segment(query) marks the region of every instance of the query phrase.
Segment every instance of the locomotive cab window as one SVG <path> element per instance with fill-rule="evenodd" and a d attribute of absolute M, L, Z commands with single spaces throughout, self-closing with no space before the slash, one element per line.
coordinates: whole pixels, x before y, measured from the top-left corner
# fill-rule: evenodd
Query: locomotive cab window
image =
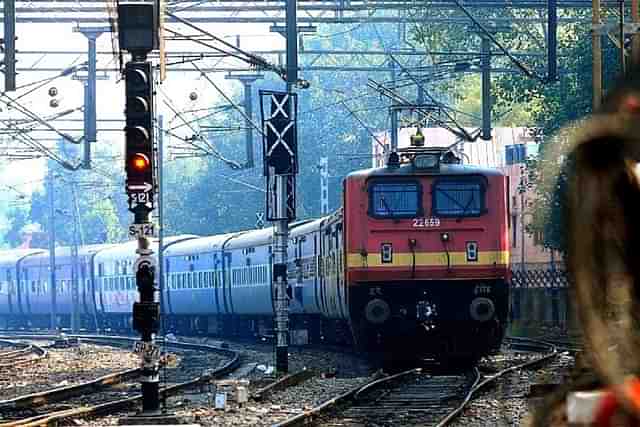
<path fill-rule="evenodd" d="M 398 181 L 388 182 L 375 181 L 369 185 L 369 194 L 370 198 L 369 209 L 369 215 L 375 218 L 383 219 L 386 218 L 411 218 L 422 215 L 423 210 L 422 203 L 422 189 L 419 183 L 415 181 Z"/>
<path fill-rule="evenodd" d="M 485 201 L 485 193 L 486 185 L 484 180 L 478 177 L 472 177 L 463 179 L 455 178 L 447 178 L 438 180 L 434 183 L 432 196 L 434 216 L 445 217 L 469 217 L 480 216 L 486 212 Z"/>

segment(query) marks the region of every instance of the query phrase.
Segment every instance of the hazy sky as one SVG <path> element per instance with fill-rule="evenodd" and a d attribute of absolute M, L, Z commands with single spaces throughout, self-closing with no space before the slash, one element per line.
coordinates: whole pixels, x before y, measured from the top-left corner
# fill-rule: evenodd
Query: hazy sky
<path fill-rule="evenodd" d="M 87 61 L 87 39 L 81 34 L 73 31 L 74 24 L 17 24 L 18 68 L 64 68 Z M 222 102 L 222 98 L 209 83 L 195 72 L 181 73 L 170 73 L 158 91 L 159 95 L 157 99 L 158 113 L 164 115 L 166 121 L 175 115 L 162 102 L 166 95 L 175 108 L 182 111 L 208 107 Z M 67 75 L 20 99 L 21 103 L 43 117 L 81 106 L 83 102 L 83 83 Z M 249 50 L 284 49 L 284 40 L 280 35 L 269 33 L 269 26 L 264 24 L 217 24 L 203 27 L 218 36 L 224 37 L 231 43 L 236 43 L 236 35 L 240 35 L 241 48 Z M 117 83 L 117 73 L 110 72 L 107 80 L 99 80 L 97 84 L 97 119 L 122 119 L 124 106 L 124 83 Z M 9 184 L 27 193 L 39 187 L 44 171 L 43 161 L 14 161 L 5 168 L 0 184 Z M 56 76 L 56 72 L 22 71 L 17 78 L 17 86 Z M 241 89 L 240 83 L 223 79 L 225 73 L 213 73 L 208 75 L 229 94 L 239 93 Z M 167 46 L 167 51 L 199 51 L 208 49 L 192 42 L 170 42 Z M 122 134 L 113 132 L 103 132 L 98 135 L 99 143 L 122 144 Z M 105 33 L 98 38 L 97 47 L 98 52 L 112 51 L 111 34 Z M 98 68 L 114 67 L 116 63 L 113 55 L 98 55 Z M 50 87 L 57 87 L 59 106 L 53 109 L 49 104 L 51 99 L 47 92 Z M 25 118 L 21 113 L 10 111 L 1 104 L 0 118 Z M 82 122 L 57 122 L 52 122 L 56 127 L 81 128 Z M 209 59 L 198 62 L 199 67 L 214 66 L 218 60 Z M 195 31 L 176 25 L 170 27 L 184 34 L 194 34 Z M 120 128 L 122 123 L 99 123 L 98 127 Z M 44 54 L 48 51 L 76 51 L 81 54 Z M 222 64 L 244 66 L 237 60 L 226 60 Z M 77 112 L 66 117 L 78 120 L 82 119 L 82 112 Z M 197 101 L 191 101 L 188 96 L 192 91 L 198 94 Z M 70 132 L 76 138 L 82 133 Z M 49 132 L 48 137 L 56 136 Z M 39 132 L 37 136 L 46 136 Z M 0 191 L 6 192 L 5 186 Z M 187 118 L 194 117 L 187 114 Z"/>

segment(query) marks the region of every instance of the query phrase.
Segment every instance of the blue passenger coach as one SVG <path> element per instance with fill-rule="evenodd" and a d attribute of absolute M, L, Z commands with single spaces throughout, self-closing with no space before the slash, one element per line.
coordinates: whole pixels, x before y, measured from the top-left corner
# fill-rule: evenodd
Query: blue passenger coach
<path fill-rule="evenodd" d="M 22 288 L 17 284 L 21 282 L 20 268 L 22 262 L 26 257 L 44 252 L 43 250 L 37 249 L 17 249 L 13 250 L 0 252 L 0 326 L 7 327 L 24 318 L 25 311 L 23 310 L 22 297 Z"/>

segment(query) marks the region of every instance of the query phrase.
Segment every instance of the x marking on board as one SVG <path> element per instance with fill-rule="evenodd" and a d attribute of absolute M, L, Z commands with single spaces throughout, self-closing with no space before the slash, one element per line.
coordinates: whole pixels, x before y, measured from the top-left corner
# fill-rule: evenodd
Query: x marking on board
<path fill-rule="evenodd" d="M 270 119 L 272 119 L 278 115 L 280 112 L 285 118 L 289 118 L 288 114 L 285 110 L 285 105 L 288 101 L 289 99 L 289 95 L 286 95 L 283 97 L 281 102 L 278 102 L 278 97 L 277 99 L 276 95 L 271 95 L 271 98 L 275 106 L 275 112 L 271 115 Z"/>
<path fill-rule="evenodd" d="M 282 144 L 291 157 L 295 156 L 293 152 L 284 140 L 283 137 L 287 132 L 294 124 L 294 122 L 289 122 L 286 126 L 281 133 L 275 128 L 271 122 L 267 122 L 267 126 L 272 130 L 277 137 L 276 141 L 270 148 L 267 153 L 267 156 L 271 156 L 273 152 L 279 144 Z"/>

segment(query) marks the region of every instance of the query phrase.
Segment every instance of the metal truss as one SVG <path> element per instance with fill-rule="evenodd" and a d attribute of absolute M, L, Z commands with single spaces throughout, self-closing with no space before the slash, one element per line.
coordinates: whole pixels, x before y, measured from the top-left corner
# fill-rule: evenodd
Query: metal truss
<path fill-rule="evenodd" d="M 331 50 L 309 49 L 300 51 L 299 69 L 303 72 L 316 71 L 339 71 L 350 72 L 354 71 L 379 72 L 390 72 L 389 57 L 403 58 L 408 62 L 418 60 L 428 55 L 443 57 L 454 57 L 463 62 L 476 62 L 480 56 L 480 52 L 444 51 L 427 51 L 420 49 L 402 49 L 359 51 L 355 50 Z M 38 60 L 38 65 L 31 67 L 18 67 L 17 72 L 62 72 L 61 63 L 68 63 L 79 56 L 87 53 L 79 50 L 69 51 L 39 51 L 20 51 L 18 55 L 21 63 L 28 64 Z M 207 66 L 208 60 L 200 61 L 203 56 L 202 51 L 168 51 L 167 56 L 167 61 L 170 65 L 167 71 L 198 72 L 190 65 L 190 60 L 199 60 L 204 71 L 211 72 L 243 72 L 252 70 L 244 66 L 225 65 Z M 284 64 L 285 50 L 262 50 L 250 52 L 280 66 Z M 545 57 L 543 52 L 513 52 L 512 56 L 524 58 Z M 113 56 L 113 52 L 105 51 L 97 52 L 99 62 L 105 63 Z M 115 67 L 111 68 L 97 68 L 97 73 L 114 73 L 118 71 Z M 515 70 L 508 68 L 495 68 L 492 72 L 514 72 Z M 500 56 L 497 51 L 494 56 Z"/>
<path fill-rule="evenodd" d="M 432 10 L 443 9 L 456 10 L 456 3 L 451 0 L 431 0 L 425 1 L 403 0 L 298 0 L 298 22 L 302 24 L 321 23 L 355 23 L 364 22 L 391 23 L 395 22 L 412 23 L 437 22 L 446 23 L 468 23 L 466 17 L 411 16 L 416 12 L 427 9 Z M 167 3 L 167 11 L 175 14 L 194 23 L 283 23 L 285 16 L 285 1 L 220 0 L 205 2 L 198 0 L 172 0 Z M 45 0 L 17 0 L 16 5 L 16 22 L 31 23 L 49 23 L 108 24 L 109 20 L 107 1 Z M 487 8 L 496 10 L 509 9 L 546 9 L 548 0 L 466 0 L 463 5 L 467 8 Z M 490 19 L 496 24 L 531 23 L 543 23 L 547 21 L 542 18 L 520 18 L 506 17 Z M 591 8 L 591 0 L 558 0 L 558 9 Z M 603 6 L 618 4 L 617 0 L 603 0 Z M 582 21 L 578 18 L 560 18 L 560 22 Z M 175 21 L 168 18 L 167 22 Z"/>

